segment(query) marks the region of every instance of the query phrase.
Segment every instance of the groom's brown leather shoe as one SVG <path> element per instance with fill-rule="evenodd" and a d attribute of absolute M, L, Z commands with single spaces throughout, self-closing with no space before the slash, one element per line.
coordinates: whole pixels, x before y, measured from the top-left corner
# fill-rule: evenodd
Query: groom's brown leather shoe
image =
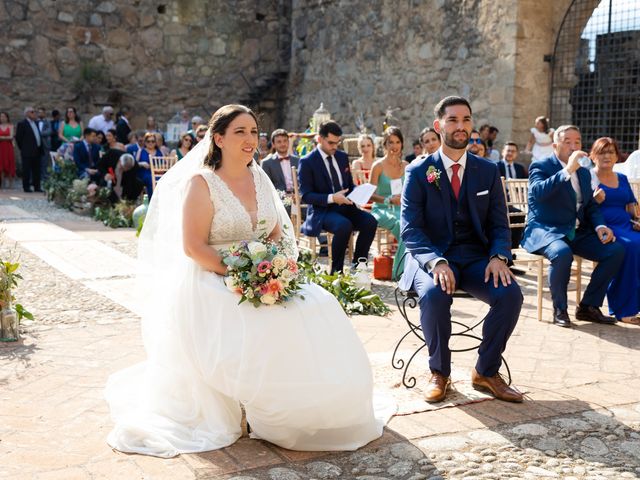
<path fill-rule="evenodd" d="M 432 372 L 432 374 L 425 392 L 425 400 L 430 403 L 440 402 L 445 399 L 446 394 L 451 382 L 450 377 L 446 377 L 439 372 Z"/>
<path fill-rule="evenodd" d="M 472 384 L 475 389 L 480 390 L 487 391 L 500 400 L 511 402 L 523 402 L 523 394 L 508 386 L 502 377 L 499 373 L 491 377 L 486 377 L 479 374 L 474 367 L 472 374 Z"/>

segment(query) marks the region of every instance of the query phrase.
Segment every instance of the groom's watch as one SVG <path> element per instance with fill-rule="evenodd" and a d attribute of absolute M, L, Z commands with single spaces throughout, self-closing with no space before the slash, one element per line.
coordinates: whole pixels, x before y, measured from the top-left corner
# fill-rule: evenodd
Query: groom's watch
<path fill-rule="evenodd" d="M 502 261 L 506 264 L 508 264 L 508 260 L 505 256 L 498 254 L 491 256 L 491 259 L 496 258 Z"/>

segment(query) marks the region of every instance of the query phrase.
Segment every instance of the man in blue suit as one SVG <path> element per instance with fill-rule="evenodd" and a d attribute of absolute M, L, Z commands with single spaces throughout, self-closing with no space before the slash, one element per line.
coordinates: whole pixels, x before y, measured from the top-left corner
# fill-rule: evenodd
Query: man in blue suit
<path fill-rule="evenodd" d="M 87 177 L 94 181 L 99 176 L 99 172 L 97 168 L 99 157 L 99 148 L 96 144 L 96 130 L 86 127 L 83 132 L 83 140 L 74 143 L 73 156 L 78 172 L 78 177 L 82 179 Z"/>
<path fill-rule="evenodd" d="M 502 401 L 522 402 L 522 393 L 509 387 L 498 373 L 506 344 L 517 322 L 523 299 L 522 293 L 507 265 L 511 257 L 511 241 L 505 200 L 497 165 L 466 151 L 472 128 L 472 112 L 468 101 L 461 97 L 445 97 L 436 105 L 434 127 L 440 136 L 442 144 L 439 150 L 426 158 L 414 161 L 407 169 L 401 208 L 401 235 L 409 253 L 399 287 L 406 290 L 413 288 L 419 296 L 420 319 L 429 353 L 429 367 L 432 373 L 425 398 L 429 403 L 444 400 L 450 382 L 451 354 L 448 343 L 451 333 L 451 315 L 452 295 L 458 287 L 491 306 L 484 320 L 482 342 L 478 351 L 479 357 L 472 375 L 472 382 L 475 388 L 486 390 Z"/>
<path fill-rule="evenodd" d="M 318 134 L 318 147 L 307 155 L 300 159 L 298 175 L 302 202 L 308 204 L 307 215 L 301 229 L 304 234 L 310 236 L 318 236 L 323 230 L 333 233 L 331 273 L 343 270 L 345 254 L 351 234 L 355 229 L 359 232 L 355 248 L 354 257 L 351 261 L 354 265 L 360 257 L 367 258 L 370 246 L 375 236 L 377 225 L 376 219 L 369 213 L 359 209 L 347 196 L 354 187 L 347 154 L 337 149 L 342 135 L 342 129 L 336 122 L 328 121 L 320 126 Z"/>
<path fill-rule="evenodd" d="M 616 242 L 612 230 L 607 227 L 593 196 L 590 171 L 580 166 L 579 159 L 588 155 L 581 150 L 581 135 L 577 126 L 567 125 L 558 128 L 554 134 L 554 155 L 530 165 L 529 180 L 529 209 L 527 223 L 521 245 L 529 252 L 543 255 L 552 262 L 549 271 L 549 283 L 554 307 L 553 324 L 569 328 L 571 324 L 567 311 L 567 290 L 574 253 L 582 257 L 598 262 L 581 302 L 576 311 L 576 319 L 600 323 L 614 324 L 616 319 L 603 315 L 600 311 L 608 286 L 624 259 L 624 247 Z"/>

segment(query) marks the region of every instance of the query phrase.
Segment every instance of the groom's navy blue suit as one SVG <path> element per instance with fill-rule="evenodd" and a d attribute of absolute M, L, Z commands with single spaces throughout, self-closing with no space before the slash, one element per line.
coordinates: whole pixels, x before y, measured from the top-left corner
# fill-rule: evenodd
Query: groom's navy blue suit
<path fill-rule="evenodd" d="M 370 246 L 375 236 L 377 225 L 377 221 L 371 214 L 360 209 L 354 205 L 339 205 L 327 202 L 329 195 L 338 191 L 335 186 L 320 152 L 317 147 L 310 153 L 300 159 L 298 173 L 302 202 L 308 204 L 306 219 L 301 228 L 303 234 L 310 236 L 319 236 L 322 230 L 333 233 L 332 247 L 332 259 L 331 272 L 342 271 L 346 249 L 353 229 L 359 231 L 354 253 L 354 262 L 361 257 L 367 258 Z M 334 157 L 342 179 L 340 187 L 347 190 L 346 194 L 350 193 L 354 187 L 347 154 L 341 151 L 336 151 Z"/>
<path fill-rule="evenodd" d="M 573 254 L 598 262 L 581 302 L 585 305 L 598 307 L 602 305 L 609 284 L 624 259 L 624 247 L 617 242 L 602 244 L 595 233 L 595 227 L 606 224 L 593 195 L 590 172 L 584 168 L 580 168 L 576 171 L 582 199 L 582 204 L 577 209 L 577 193 L 563 171 L 563 167 L 555 154 L 550 157 L 536 162 L 530 166 L 529 181 L 529 209 L 527 221 L 521 244 L 527 251 L 544 255 L 551 263 L 549 270 L 549 282 L 554 308 L 567 311 L 567 291 Z M 576 230 L 576 219 L 579 225 Z"/>
<path fill-rule="evenodd" d="M 487 284 L 484 280 L 485 270 L 491 257 L 498 255 L 511 260 L 511 240 L 505 199 L 497 166 L 492 162 L 478 157 L 468 152 L 458 200 L 456 200 L 439 151 L 421 160 L 412 162 L 407 169 L 402 199 L 401 218 L 402 238 L 409 254 L 406 260 L 404 274 L 398 286 L 406 290 L 413 287 L 419 296 L 421 323 L 429 353 L 429 368 L 446 376 L 450 375 L 451 354 L 448 343 L 451 333 L 451 312 L 452 296 L 443 291 L 440 285 L 435 285 L 427 263 L 438 258 L 446 259 L 455 276 L 456 286 L 491 306 L 483 325 L 483 337 L 476 369 L 479 374 L 488 377 L 494 376 L 500 368 L 501 356 L 518 319 L 523 299 L 519 286 L 513 281 L 507 288 L 500 284 L 496 289 L 491 278 Z M 439 186 L 427 180 L 427 171 L 431 166 L 440 171 Z"/>

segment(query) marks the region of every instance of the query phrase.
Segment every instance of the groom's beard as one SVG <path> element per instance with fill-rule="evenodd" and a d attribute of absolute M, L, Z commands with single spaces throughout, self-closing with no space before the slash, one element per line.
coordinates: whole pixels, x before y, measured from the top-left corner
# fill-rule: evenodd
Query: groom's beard
<path fill-rule="evenodd" d="M 465 131 L 457 131 L 451 134 L 445 133 L 444 143 L 449 147 L 455 149 L 466 149 L 469 140 L 470 134 Z M 464 140 L 455 140 L 453 136 L 459 133 L 464 133 L 465 135 Z"/>

